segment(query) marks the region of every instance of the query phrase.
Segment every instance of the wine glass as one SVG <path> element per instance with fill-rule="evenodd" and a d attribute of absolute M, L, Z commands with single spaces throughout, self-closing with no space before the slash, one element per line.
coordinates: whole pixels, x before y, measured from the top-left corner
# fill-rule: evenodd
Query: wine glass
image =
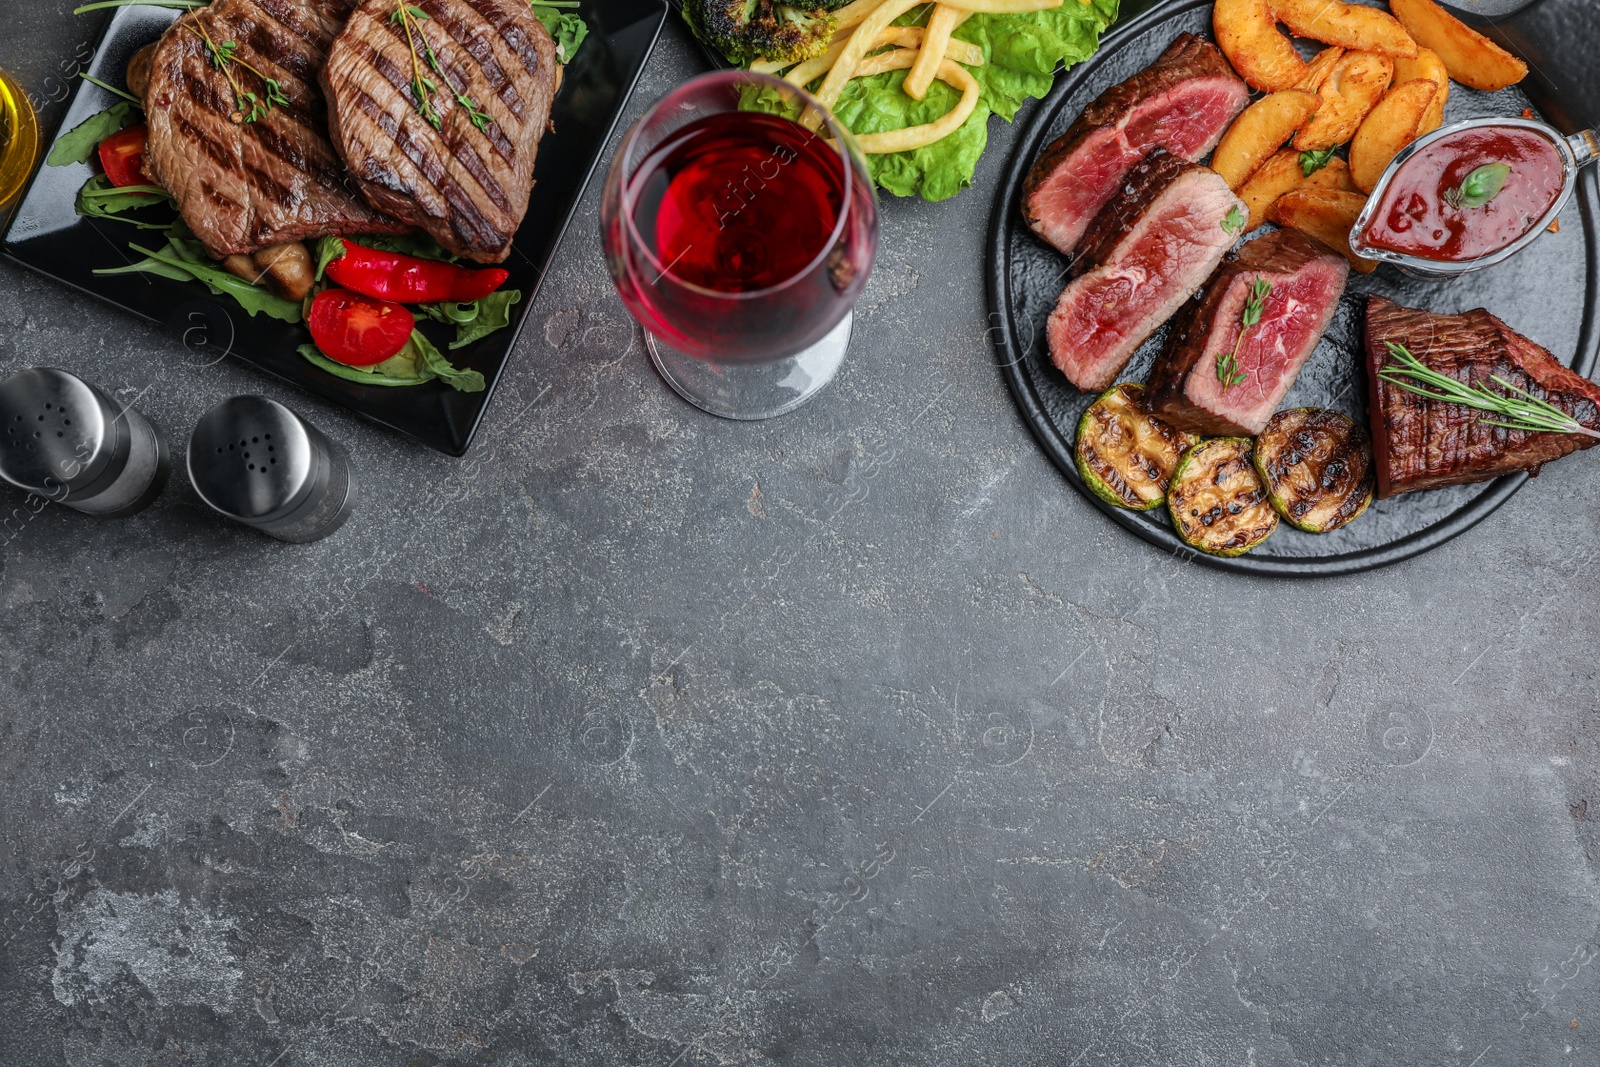
<path fill-rule="evenodd" d="M 0 206 L 7 204 L 23 187 L 31 173 L 39 151 L 40 141 L 37 118 L 28 96 L 4 71 L 0 71 Z"/>
<path fill-rule="evenodd" d="M 653 362 L 674 390 L 705 411 L 731 419 L 754 420 L 776 416 L 802 405 L 835 376 L 849 344 L 853 308 L 872 268 L 877 236 L 877 206 L 872 180 L 850 134 L 808 93 L 775 77 L 727 70 L 697 78 L 663 96 L 630 130 L 611 164 L 601 216 L 609 269 L 625 304 L 642 325 Z"/>

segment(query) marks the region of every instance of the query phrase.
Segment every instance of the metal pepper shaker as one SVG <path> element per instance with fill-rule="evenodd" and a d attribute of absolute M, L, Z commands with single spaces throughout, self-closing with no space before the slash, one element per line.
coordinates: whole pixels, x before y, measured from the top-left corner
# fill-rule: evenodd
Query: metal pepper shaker
<path fill-rule="evenodd" d="M 0 478 L 21 489 L 96 517 L 117 518 L 133 515 L 151 504 L 163 489 L 171 467 L 167 445 L 158 430 L 142 415 L 75 375 L 53 368 L 34 368 L 18 372 L 0 383 Z"/>
<path fill-rule="evenodd" d="M 190 478 L 203 501 L 224 516 L 288 543 L 309 543 L 332 535 L 352 513 L 356 495 L 346 451 L 282 404 L 258 395 L 234 396 L 204 413 L 190 440 L 187 459 Z"/>

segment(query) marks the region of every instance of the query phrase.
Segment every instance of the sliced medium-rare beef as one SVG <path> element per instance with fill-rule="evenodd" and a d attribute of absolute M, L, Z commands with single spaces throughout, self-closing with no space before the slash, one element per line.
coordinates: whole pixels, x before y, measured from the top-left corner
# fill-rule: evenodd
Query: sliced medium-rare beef
<path fill-rule="evenodd" d="M 1153 65 L 1099 96 L 1064 135 L 1046 148 L 1026 179 L 1023 210 L 1027 222 L 1042 238 L 1064 253 L 1073 252 L 1096 213 L 1117 193 L 1129 171 L 1152 149 L 1158 147 L 1193 163 L 1205 157 L 1249 102 L 1249 89 L 1214 46 L 1192 34 L 1182 34 Z"/>
<path fill-rule="evenodd" d="M 1386 344 L 1400 344 L 1427 367 L 1467 384 L 1483 384 L 1499 393 L 1505 391 L 1491 380 L 1496 376 L 1566 412 L 1584 427 L 1600 429 L 1600 387 L 1556 361 L 1546 350 L 1518 334 L 1484 309 L 1448 316 L 1407 308 L 1380 297 L 1369 299 L 1366 328 L 1369 406 L 1380 499 L 1408 492 L 1479 481 L 1534 468 L 1597 443 L 1594 438 L 1579 434 L 1530 432 L 1489 425 L 1482 420 L 1496 417 L 1461 405 L 1427 399 L 1380 379 L 1378 372 L 1395 361 Z"/>
<path fill-rule="evenodd" d="M 369 0 L 357 9 L 331 48 L 322 81 L 331 103 L 332 137 L 366 198 L 375 208 L 427 231 L 444 249 L 482 263 L 503 262 L 528 207 L 538 143 L 547 128 L 559 76 L 555 44 L 524 0 L 410 0 L 407 10 L 420 10 L 427 18 L 398 17 L 400 0 Z M 418 95 L 418 78 L 435 86 Z"/>
<path fill-rule="evenodd" d="M 371 209 L 352 185 L 327 135 L 327 110 L 318 81 L 330 43 L 355 5 L 354 0 L 218 0 L 182 17 L 167 30 L 155 50 L 145 101 L 150 136 L 144 165 L 149 177 L 172 194 L 186 223 L 213 256 L 248 255 L 266 247 L 328 234 L 397 233 L 408 227 Z M 262 76 L 276 80 L 288 102 L 267 108 L 268 92 Z M 259 109 L 238 93 L 252 93 L 262 105 Z M 211 46 L 228 58 L 220 63 Z"/>
<path fill-rule="evenodd" d="M 1294 230 L 1280 230 L 1246 243 L 1216 271 L 1201 298 L 1185 309 L 1151 375 L 1147 404 L 1152 413 L 1177 428 L 1190 433 L 1220 436 L 1254 436 L 1262 432 L 1321 340 L 1339 304 L 1350 273 L 1345 257 Z M 1267 286 L 1258 324 L 1244 328 L 1245 310 L 1258 286 Z"/>
<path fill-rule="evenodd" d="M 1073 276 L 1048 321 L 1048 341 L 1053 362 L 1074 385 L 1093 392 L 1108 388 L 1135 352 L 1210 276 L 1235 238 L 1223 225 L 1232 211 L 1244 208 L 1217 173 L 1157 150 L 1132 169 L 1125 196 L 1106 205 L 1096 217 L 1072 266 Z"/>

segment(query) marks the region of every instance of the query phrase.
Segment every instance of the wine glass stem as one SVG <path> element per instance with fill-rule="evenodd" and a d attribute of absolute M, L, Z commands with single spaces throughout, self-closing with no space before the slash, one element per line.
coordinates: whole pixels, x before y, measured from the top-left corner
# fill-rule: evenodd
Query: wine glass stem
<path fill-rule="evenodd" d="M 1585 130 L 1567 139 L 1576 157 L 1577 163 L 1580 167 L 1600 157 L 1600 131 L 1592 130 Z"/>

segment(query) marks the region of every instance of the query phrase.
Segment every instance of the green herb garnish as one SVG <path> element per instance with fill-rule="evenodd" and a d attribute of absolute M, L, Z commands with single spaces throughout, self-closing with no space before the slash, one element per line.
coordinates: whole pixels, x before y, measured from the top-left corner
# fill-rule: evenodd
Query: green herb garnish
<path fill-rule="evenodd" d="M 420 331 L 415 331 L 401 352 L 387 361 L 368 368 L 352 367 L 329 359 L 313 345 L 302 345 L 298 351 L 302 357 L 336 377 L 361 384 L 390 387 L 410 387 L 437 379 L 462 392 L 482 392 L 486 387 L 486 381 L 480 372 L 454 367 Z"/>
<path fill-rule="evenodd" d="M 287 107 L 291 102 L 280 83 L 246 60 L 239 57 L 239 42 L 229 40 L 219 44 L 213 39 L 200 17 L 196 15 L 192 24 L 186 26 L 190 33 L 202 41 L 212 65 L 224 74 L 233 93 L 235 109 L 228 117 L 235 125 L 247 125 L 257 122 L 278 107 Z M 260 94 L 244 89 L 233 69 L 236 65 L 256 76 L 263 88 Z"/>
<path fill-rule="evenodd" d="M 1399 363 L 1386 365 L 1379 373 L 1379 378 L 1404 390 L 1431 400 L 1461 405 L 1499 417 L 1479 419 L 1485 424 L 1524 432 L 1543 432 L 1577 434 L 1600 440 L 1600 431 L 1584 426 L 1566 412 L 1497 375 L 1491 375 L 1489 380 L 1508 392 L 1500 395 L 1482 383 L 1469 385 L 1425 365 L 1404 346 L 1393 342 L 1385 342 L 1388 353 Z"/>
<path fill-rule="evenodd" d="M 1308 178 L 1327 166 L 1334 157 L 1336 148 L 1328 148 L 1321 150 L 1311 150 L 1300 152 L 1299 161 L 1303 176 Z"/>
<path fill-rule="evenodd" d="M 1242 231 L 1248 219 L 1248 212 L 1241 204 L 1235 203 L 1221 224 L 1223 231 L 1231 236 L 1238 236 Z"/>
<path fill-rule="evenodd" d="M 137 105 L 127 102 L 119 102 L 92 116 L 57 140 L 46 161 L 48 166 L 59 167 L 86 162 L 95 154 L 101 142 L 135 122 L 139 113 Z"/>
<path fill-rule="evenodd" d="M 405 33 L 412 62 L 413 77 L 409 85 L 418 113 L 437 130 L 442 128 L 442 116 L 434 99 L 438 91 L 438 83 L 424 73 L 424 62 L 437 73 L 439 69 L 437 58 L 427 40 L 415 23 L 430 20 L 430 16 L 419 8 L 400 0 L 390 18 L 390 24 L 401 25 Z M 423 53 L 419 54 L 416 43 L 421 38 Z"/>
<path fill-rule="evenodd" d="M 178 281 L 199 280 L 216 295 L 231 297 L 252 317 L 259 313 L 290 323 L 302 322 L 301 303 L 283 298 L 233 275 L 209 258 L 198 241 L 172 237 L 164 249 L 157 251 L 130 244 L 131 250 L 144 255 L 146 259 L 127 267 L 93 271 L 98 275 L 146 273 Z"/>
<path fill-rule="evenodd" d="M 1460 185 L 1446 192 L 1443 197 L 1448 205 L 1457 210 L 1473 209 L 1485 206 L 1498 196 L 1503 189 L 1512 171 L 1509 165 L 1502 163 L 1491 163 L 1477 168 L 1467 175 Z"/>
<path fill-rule="evenodd" d="M 125 212 L 172 201 L 165 189 L 155 186 L 115 187 L 106 175 L 96 175 L 85 184 L 78 194 L 76 209 L 81 216 L 119 221 L 147 230 L 168 230 L 172 224 L 136 220 L 122 217 Z"/>
<path fill-rule="evenodd" d="M 1271 285 L 1258 276 L 1252 285 L 1241 316 L 1241 330 L 1233 350 L 1225 355 L 1219 355 L 1217 359 L 1217 378 L 1224 386 L 1224 391 L 1247 380 L 1247 375 L 1239 369 L 1238 354 L 1248 329 L 1259 324 L 1264 312 L 1265 303 L 1272 290 Z"/>
<path fill-rule="evenodd" d="M 552 36 L 556 43 L 558 61 L 564 65 L 569 63 L 589 33 L 589 27 L 575 11 L 563 11 L 559 9 L 577 9 L 579 0 L 530 0 L 530 6 L 534 15 Z"/>

